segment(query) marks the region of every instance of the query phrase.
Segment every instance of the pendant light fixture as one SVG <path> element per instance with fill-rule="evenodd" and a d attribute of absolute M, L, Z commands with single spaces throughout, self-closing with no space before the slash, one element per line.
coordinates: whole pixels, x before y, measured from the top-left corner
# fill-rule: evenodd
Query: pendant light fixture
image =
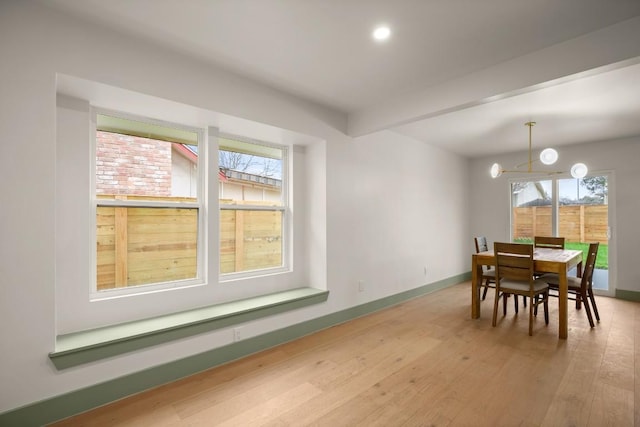
<path fill-rule="evenodd" d="M 504 173 L 529 173 L 553 175 L 554 174 L 562 174 L 562 171 L 556 171 L 534 170 L 532 165 L 535 160 L 532 159 L 532 127 L 537 123 L 535 122 L 531 121 L 524 124 L 529 127 L 529 137 L 528 162 L 520 164 L 514 167 L 514 170 L 506 170 L 498 163 L 494 163 L 490 170 L 491 178 L 498 178 Z M 558 159 L 558 154 L 556 150 L 552 148 L 545 148 L 540 154 L 539 161 L 545 165 L 553 165 Z M 587 166 L 583 163 L 576 163 L 571 167 L 570 174 L 575 178 L 584 178 L 588 172 Z M 527 169 L 519 169 L 525 166 L 527 166 Z"/>

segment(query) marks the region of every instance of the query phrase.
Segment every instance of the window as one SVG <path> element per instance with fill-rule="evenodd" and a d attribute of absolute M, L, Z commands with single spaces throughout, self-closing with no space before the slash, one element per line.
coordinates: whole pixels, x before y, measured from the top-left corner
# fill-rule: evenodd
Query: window
<path fill-rule="evenodd" d="M 595 289 L 604 290 L 609 289 L 609 261 L 608 257 L 609 245 L 609 206 L 608 175 L 587 176 L 581 179 L 569 178 L 557 178 L 533 181 L 517 181 L 511 183 L 511 210 L 512 238 L 514 242 L 532 243 L 534 236 L 564 236 L 566 249 L 583 250 L 585 259 L 589 243 L 600 242 L 593 285 Z"/>
<path fill-rule="evenodd" d="M 219 139 L 219 183 L 220 213 L 220 273 L 228 277 L 232 274 L 278 269 L 286 268 L 287 199 L 286 168 L 287 151 L 285 147 L 228 135 L 222 135 Z"/>
<path fill-rule="evenodd" d="M 112 293 L 132 288 L 151 285 L 167 287 L 193 283 L 202 279 L 201 244 L 202 217 L 201 176 L 198 166 L 198 154 L 202 131 L 181 126 L 107 112 L 96 111 L 94 180 L 95 236 L 95 293 Z"/>
<path fill-rule="evenodd" d="M 308 286 L 326 289 L 326 142 L 311 136 L 133 92 L 59 75 L 60 83 L 74 92 L 69 96 L 60 87 L 56 97 L 56 142 L 55 147 L 56 181 L 55 241 L 56 333 L 61 335 L 186 311 L 212 305 L 224 304 Z M 153 185 L 130 173 L 131 179 L 117 179 L 119 171 L 113 168 L 126 160 L 123 153 L 97 167 L 107 157 L 97 149 L 106 139 L 98 140 L 98 134 L 105 138 L 117 136 L 114 149 L 129 151 L 152 146 L 171 158 L 170 180 L 158 172 Z M 220 169 L 219 146 L 226 152 L 253 155 L 252 166 Z M 250 214 L 269 216 L 273 229 L 259 235 Z M 233 238 L 221 236 L 221 214 L 233 214 Z M 243 234 L 240 245 L 236 245 L 235 210 L 244 212 L 237 235 Z M 243 182 L 244 200 L 231 193 L 234 183 Z M 249 254 L 261 251 L 269 255 L 254 263 Z M 221 258 L 233 261 L 223 273 L 220 264 Z M 267 170 L 256 170 L 255 161 L 263 161 Z M 147 158 L 141 153 L 137 153 L 138 168 Z M 294 195 L 298 208 L 294 217 L 292 206 Z M 308 230 L 314 230 L 314 239 L 307 239 Z M 236 263 L 236 254 L 248 255 Z M 234 246 L 220 247 L 224 240 Z M 223 125 L 228 132 L 221 131 L 215 125 Z M 98 240 L 102 252 L 98 263 Z M 105 98 L 93 97 L 101 93 L 108 94 Z M 258 201 L 260 205 L 250 206 L 249 201 Z M 226 202 L 221 210 L 220 198 Z M 296 170 L 295 183 L 291 175 Z"/>
<path fill-rule="evenodd" d="M 514 241 L 528 242 L 533 241 L 534 236 L 553 236 L 552 211 L 552 180 L 540 180 L 538 181 L 524 181 L 511 183 L 512 217 L 512 237 Z"/>

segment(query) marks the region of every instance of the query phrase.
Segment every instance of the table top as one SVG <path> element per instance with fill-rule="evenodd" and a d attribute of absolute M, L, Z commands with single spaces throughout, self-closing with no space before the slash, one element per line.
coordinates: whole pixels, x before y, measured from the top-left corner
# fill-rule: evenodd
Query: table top
<path fill-rule="evenodd" d="M 541 248 L 535 248 L 534 253 L 534 260 L 553 262 L 569 262 L 578 256 L 582 257 L 582 251 L 578 250 L 557 249 Z M 494 250 L 482 252 L 473 255 L 483 258 L 490 259 L 494 259 Z"/>

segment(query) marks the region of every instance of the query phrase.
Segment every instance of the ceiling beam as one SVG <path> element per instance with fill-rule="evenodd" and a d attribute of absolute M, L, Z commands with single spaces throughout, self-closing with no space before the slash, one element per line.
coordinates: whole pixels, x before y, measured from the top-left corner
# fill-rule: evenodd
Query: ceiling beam
<path fill-rule="evenodd" d="M 637 17 L 514 59 L 422 91 L 390 99 L 381 105 L 352 113 L 348 116 L 348 135 L 355 137 L 481 104 L 535 90 L 555 84 L 635 64 L 640 63 L 640 17 Z"/>

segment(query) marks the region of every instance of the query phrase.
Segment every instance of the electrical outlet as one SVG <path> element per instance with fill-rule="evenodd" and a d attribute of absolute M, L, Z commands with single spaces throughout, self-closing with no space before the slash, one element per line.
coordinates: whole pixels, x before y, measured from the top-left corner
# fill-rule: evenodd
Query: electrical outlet
<path fill-rule="evenodd" d="M 237 342 L 241 340 L 242 339 L 241 328 L 239 327 L 237 327 L 233 329 L 233 336 L 234 342 Z"/>
<path fill-rule="evenodd" d="M 363 292 L 364 290 L 364 282 L 361 280 L 359 280 L 358 283 L 358 290 L 359 292 Z"/>

